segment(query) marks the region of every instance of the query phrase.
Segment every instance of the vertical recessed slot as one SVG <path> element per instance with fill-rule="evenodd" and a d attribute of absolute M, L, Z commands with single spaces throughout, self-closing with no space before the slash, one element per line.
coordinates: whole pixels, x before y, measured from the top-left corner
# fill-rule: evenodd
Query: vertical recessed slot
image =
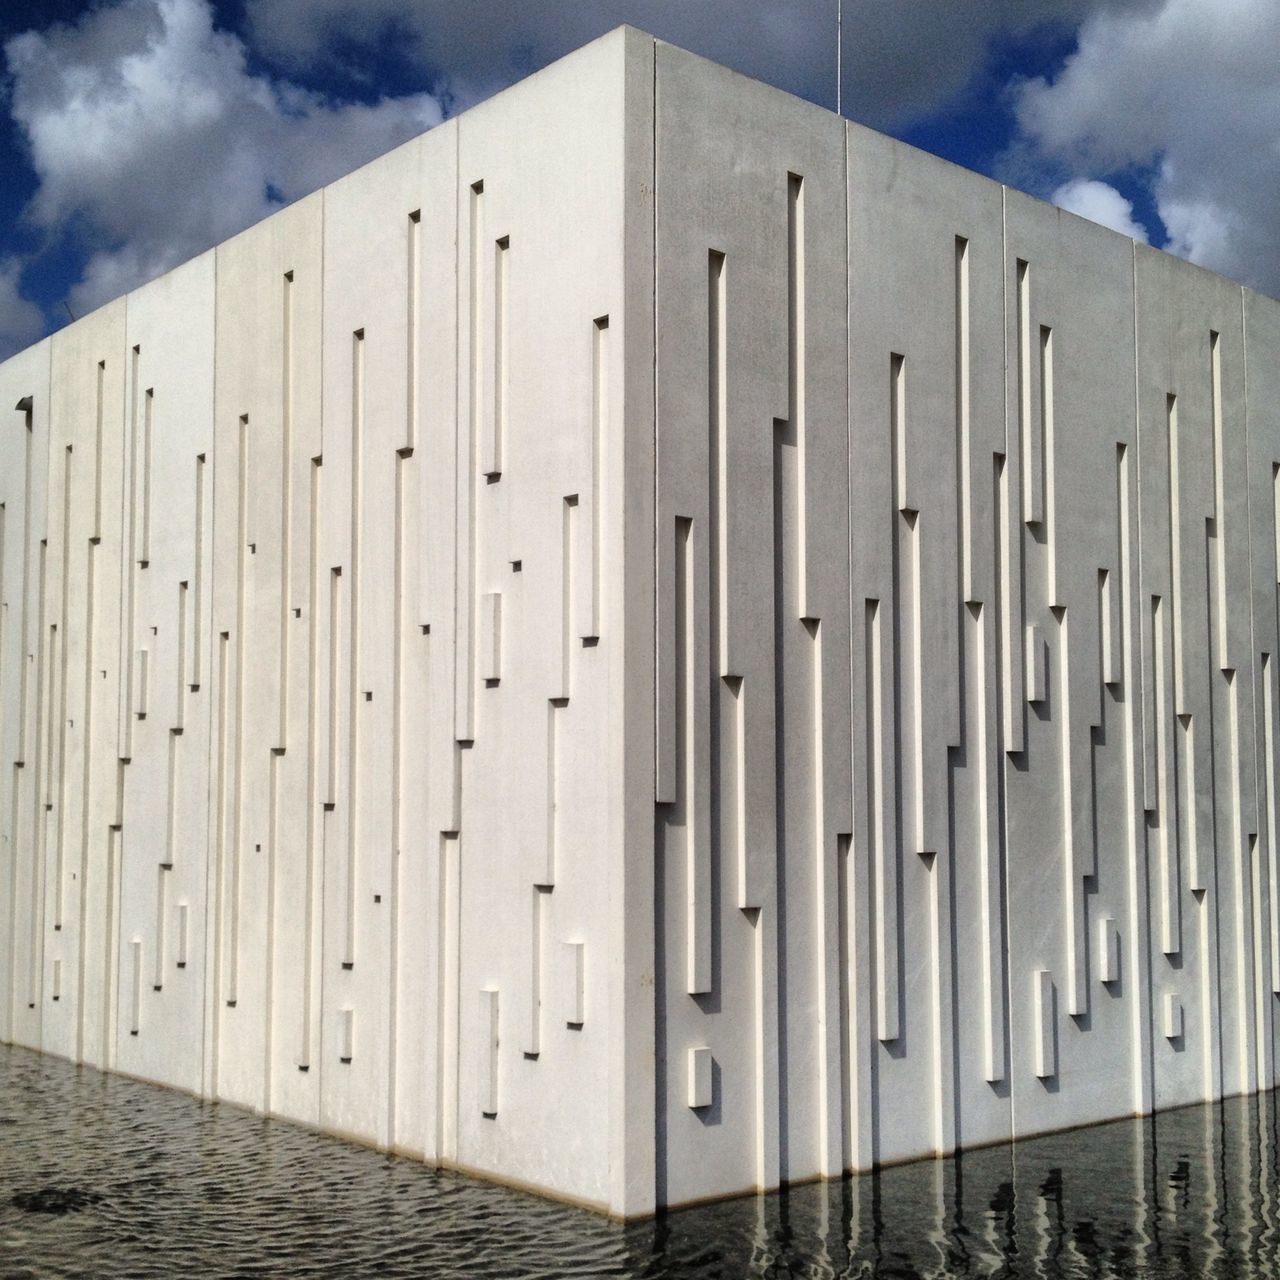
<path fill-rule="evenodd" d="M 807 447 L 806 424 L 807 392 L 806 363 L 806 261 L 805 188 L 802 176 L 788 173 L 788 422 L 794 437 L 796 452 L 796 507 L 795 514 L 797 582 L 797 615 L 802 618 L 809 616 L 808 592 L 807 515 Z"/>
<path fill-rule="evenodd" d="M 876 1038 L 885 1044 L 898 1040 L 899 1033 L 898 948 L 899 916 L 897 858 L 888 841 L 885 820 L 885 739 L 881 601 L 867 598 L 864 617 L 865 703 L 867 722 L 866 762 L 867 832 L 874 885 L 875 983 Z"/>
<path fill-rule="evenodd" d="M 1215 637 L 1218 667 L 1224 671 L 1232 666 L 1228 653 L 1228 638 L 1226 596 L 1227 584 L 1225 511 L 1226 501 L 1225 451 L 1222 394 L 1221 343 L 1218 332 L 1210 331 L 1210 379 L 1214 488 L 1215 495 L 1213 528 L 1216 558 L 1216 589 L 1213 603 L 1216 625 Z"/>
<path fill-rule="evenodd" d="M 176 682 L 174 712 L 171 728 L 180 733 L 184 726 L 185 696 L 187 690 L 188 674 L 187 664 L 189 659 L 188 642 L 188 583 L 184 581 L 178 583 L 178 592 L 176 616 L 177 641 L 176 648 Z"/>
<path fill-rule="evenodd" d="M 970 264 L 969 241 L 958 235 L 955 239 L 954 284 L 955 316 L 954 320 L 955 342 L 955 425 L 958 455 L 958 474 L 960 482 L 960 523 L 961 591 L 966 602 L 974 599 L 973 572 L 973 486 L 971 428 L 970 297 Z"/>
<path fill-rule="evenodd" d="M 563 943 L 564 968 L 566 977 L 566 995 L 564 1007 L 566 1026 L 579 1030 L 585 1024 L 585 943 L 577 940 Z"/>
<path fill-rule="evenodd" d="M 96 545 L 101 541 L 102 518 L 104 419 L 104 389 L 106 361 L 99 361 L 96 368 L 94 455 L 94 506 L 92 543 Z"/>
<path fill-rule="evenodd" d="M 1039 624 L 1028 624 L 1025 628 L 1025 637 L 1026 699 L 1029 704 L 1043 704 L 1048 698 L 1048 660 L 1047 647 L 1042 628 Z"/>
<path fill-rule="evenodd" d="M 737 904 L 740 909 L 750 910 L 761 906 L 762 888 L 757 882 L 759 873 L 750 855 L 747 840 L 745 758 L 745 690 L 743 677 L 726 675 L 723 682 L 728 696 L 727 721 L 732 737 L 729 772 L 733 787 L 731 812 L 733 816 L 732 837 L 733 860 L 736 868 L 738 885 Z"/>
<path fill-rule="evenodd" d="M 489 430 L 485 437 L 482 458 L 482 471 L 487 478 L 495 479 L 502 474 L 504 444 L 506 437 L 509 391 L 508 383 L 509 377 L 509 286 L 510 252 L 509 237 L 502 237 L 495 242 L 494 271 L 493 354 L 493 406 Z"/>
<path fill-rule="evenodd" d="M 356 898 L 359 850 L 360 715 L 361 619 L 362 609 L 363 477 L 366 399 L 365 363 L 365 330 L 353 330 L 352 346 L 350 583 L 347 593 L 348 669 L 346 694 L 348 701 L 346 757 L 347 805 L 345 843 L 345 903 L 342 963 L 346 969 L 354 965 L 357 927 Z"/>
<path fill-rule="evenodd" d="M 130 1012 L 130 1035 L 137 1036 L 140 1030 L 140 1020 L 142 977 L 142 941 L 135 937 L 130 944 L 132 962 Z"/>
<path fill-rule="evenodd" d="M 1040 451 L 1041 437 L 1033 413 L 1033 381 L 1030 309 L 1030 275 L 1028 262 L 1018 259 L 1016 265 L 1016 303 L 1019 440 L 1022 456 L 1022 484 L 1023 520 L 1030 525 L 1039 524 L 1043 518 L 1043 462 Z"/>
<path fill-rule="evenodd" d="M 713 1061 L 710 1048 L 705 1046 L 690 1048 L 688 1052 L 688 1106 L 692 1109 L 699 1109 L 711 1106 L 713 1099 Z"/>
<path fill-rule="evenodd" d="M 1004 1078 L 1004 967 L 1005 953 L 1002 923 L 1001 861 L 999 843 L 1002 839 L 999 821 L 993 822 L 989 753 L 992 749 L 988 719 L 988 687 L 986 613 L 983 604 L 970 603 L 966 610 L 975 720 L 974 761 L 975 810 L 977 817 L 977 846 L 982 868 L 980 877 L 984 1079 L 995 1084 Z"/>
<path fill-rule="evenodd" d="M 144 395 L 141 494 L 141 518 L 140 541 L 137 557 L 140 568 L 147 568 L 151 558 L 151 506 L 154 439 L 154 388 L 148 388 Z"/>
<path fill-rule="evenodd" d="M 501 646 L 502 598 L 500 592 L 490 592 L 483 595 L 480 622 L 479 650 L 481 662 L 480 675 L 487 684 L 497 684 L 501 677 Z"/>
<path fill-rule="evenodd" d="M 1120 977 L 1120 936 L 1116 919 L 1104 916 L 1098 923 L 1098 969 L 1099 981 L 1104 984 L 1116 983 Z"/>
<path fill-rule="evenodd" d="M 1264 790 L 1268 861 L 1268 887 L 1270 905 L 1268 949 L 1270 955 L 1271 991 L 1280 995 L 1280 853 L 1277 849 L 1277 832 L 1275 674 L 1271 653 L 1263 653 L 1261 676 L 1263 695 L 1264 734 Z M 1194 803 L 1194 793 L 1189 798 Z"/>
<path fill-rule="evenodd" d="M 685 849 L 686 947 L 686 986 L 689 994 L 701 994 L 711 990 L 711 874 L 709 853 L 697 840 L 696 783 L 696 724 L 697 682 L 694 567 L 695 550 L 691 519 L 678 517 L 676 523 L 676 570 L 675 581 L 677 649 L 677 714 L 679 795 L 673 824 L 683 828 Z"/>
<path fill-rule="evenodd" d="M 1103 684 L 1113 689 L 1119 689 L 1121 681 L 1121 665 L 1119 647 L 1118 595 L 1111 570 L 1102 569 L 1098 571 L 1100 643 L 1100 665 Z"/>
<path fill-rule="evenodd" d="M 287 737 L 291 634 L 289 624 L 290 576 L 292 561 L 292 443 L 294 383 L 294 272 L 288 270 L 282 278 L 282 424 L 279 461 L 281 489 L 279 537 L 280 573 L 277 655 L 277 720 L 273 749 L 280 753 L 286 749 Z"/>
<path fill-rule="evenodd" d="M 549 888 L 554 886 L 555 881 L 558 838 L 559 728 L 559 715 L 563 704 L 558 704 L 556 700 L 549 700 L 547 705 L 546 772 L 546 794 L 545 799 L 546 827 L 542 865 L 535 871 L 535 884 Z"/>
<path fill-rule="evenodd" d="M 336 804 L 341 716 L 341 656 L 340 629 L 342 613 L 342 571 L 340 565 L 330 569 L 329 582 L 328 669 L 328 737 L 326 756 L 325 803 L 330 809 Z"/>
<path fill-rule="evenodd" d="M 1047 574 L 1046 592 L 1049 603 L 1056 606 L 1059 602 L 1057 592 L 1057 548 L 1054 427 L 1055 415 L 1054 354 L 1052 328 L 1045 326 L 1039 326 L 1039 371 L 1040 409 L 1038 431 L 1038 442 L 1042 468 L 1043 510 L 1047 548 L 1046 562 Z"/>
<path fill-rule="evenodd" d="M 354 1010 L 350 1007 L 343 1007 L 338 1010 L 339 1028 L 339 1059 L 342 1064 L 351 1064 L 354 1054 Z"/>
<path fill-rule="evenodd" d="M 1056 993 L 1051 974 L 1048 970 L 1038 970 L 1033 973 L 1033 1014 L 1032 1023 L 1035 1035 L 1033 1068 L 1035 1076 L 1043 1081 L 1057 1076 Z"/>
<path fill-rule="evenodd" d="M 1173 666 L 1174 698 L 1175 709 L 1185 705 L 1182 653 L 1183 636 L 1182 615 L 1182 563 L 1180 453 L 1180 438 L 1177 397 L 1170 393 L 1166 398 L 1166 419 L 1168 463 L 1170 552 L 1171 579 L 1172 633 L 1171 657 Z"/>
<path fill-rule="evenodd" d="M 135 695 L 134 712 L 137 719 L 144 720 L 148 712 L 148 693 L 149 651 L 146 647 L 136 650 L 134 661 L 134 681 Z"/>
<path fill-rule="evenodd" d="M 479 1007 L 480 1025 L 480 1057 L 478 1079 L 481 1112 L 485 1117 L 494 1118 L 498 1112 L 499 997 L 499 993 L 496 989 L 486 988 L 480 991 Z"/>
<path fill-rule="evenodd" d="M 419 375 L 421 240 L 421 210 L 414 210 L 408 215 L 407 234 L 407 367 L 406 424 L 403 447 L 411 451 L 416 446 L 419 412 Z"/>
<path fill-rule="evenodd" d="M 907 453 L 905 356 L 892 352 L 890 356 L 889 411 L 890 428 L 893 499 L 895 510 L 901 513 L 911 509 L 907 494 Z"/>
<path fill-rule="evenodd" d="M 555 696 L 567 701 L 571 690 L 571 639 L 573 632 L 573 602 L 578 589 L 576 578 L 575 552 L 579 511 L 579 499 L 577 493 L 564 497 L 562 512 L 562 548 L 560 658 L 560 686 Z"/>
<path fill-rule="evenodd" d="M 1088 998 L 1086 975 L 1087 945 L 1083 876 L 1088 873 L 1081 865 L 1081 852 L 1078 846 L 1072 751 L 1072 705 L 1070 693 L 1070 664 L 1069 611 L 1064 607 L 1053 610 L 1058 622 L 1056 653 L 1056 717 L 1059 727 L 1059 765 L 1061 808 L 1061 835 L 1063 859 L 1066 954 L 1067 1011 L 1073 1018 L 1087 1014 Z"/>
<path fill-rule="evenodd" d="M 52 984 L 51 997 L 54 1002 L 60 1001 L 62 990 L 61 975 L 62 977 L 62 963 L 60 958 L 54 958 L 51 965 L 52 973 Z"/>
<path fill-rule="evenodd" d="M 605 488 L 603 480 L 604 458 L 609 429 L 609 316 L 601 316 L 592 325 L 592 409 L 591 548 L 590 579 L 588 590 L 584 594 L 586 604 L 581 632 L 582 639 L 594 639 L 600 635 L 602 576 L 603 509 Z"/>
<path fill-rule="evenodd" d="M 549 899 L 549 892 L 535 886 L 531 894 L 531 907 L 529 1017 L 524 1049 L 525 1056 L 537 1057 L 541 1049 L 541 1036 L 543 993 L 543 959 L 545 924 L 545 916 Z"/>
<path fill-rule="evenodd" d="M 154 962 L 153 973 L 153 990 L 160 991 L 163 985 L 166 944 L 167 904 L 167 874 L 165 865 L 158 867 L 157 877 Z"/>
<path fill-rule="evenodd" d="M 196 456 L 195 467 L 194 523 L 194 562 L 192 580 L 192 605 L 193 623 L 190 634 L 191 654 L 189 666 L 190 686 L 194 691 L 201 683 L 203 647 L 205 528 L 206 499 L 205 495 L 206 473 L 205 454 Z"/>
<path fill-rule="evenodd" d="M 708 502 L 711 521 L 712 561 L 709 578 L 716 649 L 714 659 L 719 674 L 728 673 L 728 464 L 726 288 L 725 254 L 711 249 L 708 256 L 707 303 L 707 394 Z"/>
<path fill-rule="evenodd" d="M 1176 814 L 1174 792 L 1170 777 L 1172 737 L 1168 682 L 1169 676 L 1166 636 L 1166 613 L 1161 596 L 1151 596 L 1151 615 L 1153 665 L 1154 743 L 1156 783 L 1156 821 L 1159 858 L 1161 951 L 1168 956 L 1178 955 L 1181 950 L 1180 894 L 1178 879 Z"/>
<path fill-rule="evenodd" d="M 184 969 L 187 963 L 189 944 L 189 909 L 187 903 L 178 903 L 175 910 L 175 961 L 177 969 Z"/>

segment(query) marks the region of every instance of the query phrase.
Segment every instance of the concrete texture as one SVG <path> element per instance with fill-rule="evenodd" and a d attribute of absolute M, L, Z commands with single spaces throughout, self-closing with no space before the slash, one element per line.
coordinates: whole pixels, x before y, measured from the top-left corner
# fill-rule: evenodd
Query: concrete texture
<path fill-rule="evenodd" d="M 1280 305 L 1228 282 L 624 28 L 0 365 L 0 1037 L 624 1214 L 1268 1087 L 1277 1083 L 1280 899 L 1276 821 Z"/>

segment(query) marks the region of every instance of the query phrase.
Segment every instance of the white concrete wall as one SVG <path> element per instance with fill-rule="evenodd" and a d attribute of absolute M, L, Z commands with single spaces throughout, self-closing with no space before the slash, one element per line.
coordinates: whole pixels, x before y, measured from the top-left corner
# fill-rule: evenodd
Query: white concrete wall
<path fill-rule="evenodd" d="M 606 1207 L 626 1184 L 621 1106 L 609 1089 L 622 1028 L 611 964 L 621 910 L 624 830 L 623 397 L 628 97 L 652 98 L 652 41 L 622 31 L 297 204 L 0 366 L 2 840 L 4 896 L 0 1034 L 3 1038 Z"/>
<path fill-rule="evenodd" d="M 0 1037 L 627 1214 L 1272 1085 L 1277 1072 L 1277 479 L 1280 456 L 1280 305 L 639 34 L 620 31 L 0 365 Z"/>
<path fill-rule="evenodd" d="M 1280 465 L 1280 305 L 1189 265 L 661 44 L 656 87 L 657 401 L 656 671 L 658 1198 L 672 1203 L 1001 1140 L 1276 1085 L 1279 893 L 1276 868 L 1277 481 Z"/>

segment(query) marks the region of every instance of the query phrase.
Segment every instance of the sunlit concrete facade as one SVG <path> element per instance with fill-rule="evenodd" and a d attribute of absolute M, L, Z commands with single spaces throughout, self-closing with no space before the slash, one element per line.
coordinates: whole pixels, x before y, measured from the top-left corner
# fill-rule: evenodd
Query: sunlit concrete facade
<path fill-rule="evenodd" d="M 0 1037 L 626 1214 L 1274 1085 L 1280 952 L 1276 753 L 1280 305 L 1257 294 L 632 31 L 620 30 L 0 365 Z"/>

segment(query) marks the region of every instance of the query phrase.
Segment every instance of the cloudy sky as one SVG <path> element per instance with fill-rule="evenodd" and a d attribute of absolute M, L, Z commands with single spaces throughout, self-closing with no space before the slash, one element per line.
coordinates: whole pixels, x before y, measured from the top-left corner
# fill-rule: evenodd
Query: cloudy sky
<path fill-rule="evenodd" d="M 830 107 L 835 107 L 835 0 L 0 0 L 0 357 L 191 256 L 261 217 L 624 21 Z M 844 110 L 847 115 L 1280 296 L 1280 2 L 1276 0 L 844 0 Z"/>

